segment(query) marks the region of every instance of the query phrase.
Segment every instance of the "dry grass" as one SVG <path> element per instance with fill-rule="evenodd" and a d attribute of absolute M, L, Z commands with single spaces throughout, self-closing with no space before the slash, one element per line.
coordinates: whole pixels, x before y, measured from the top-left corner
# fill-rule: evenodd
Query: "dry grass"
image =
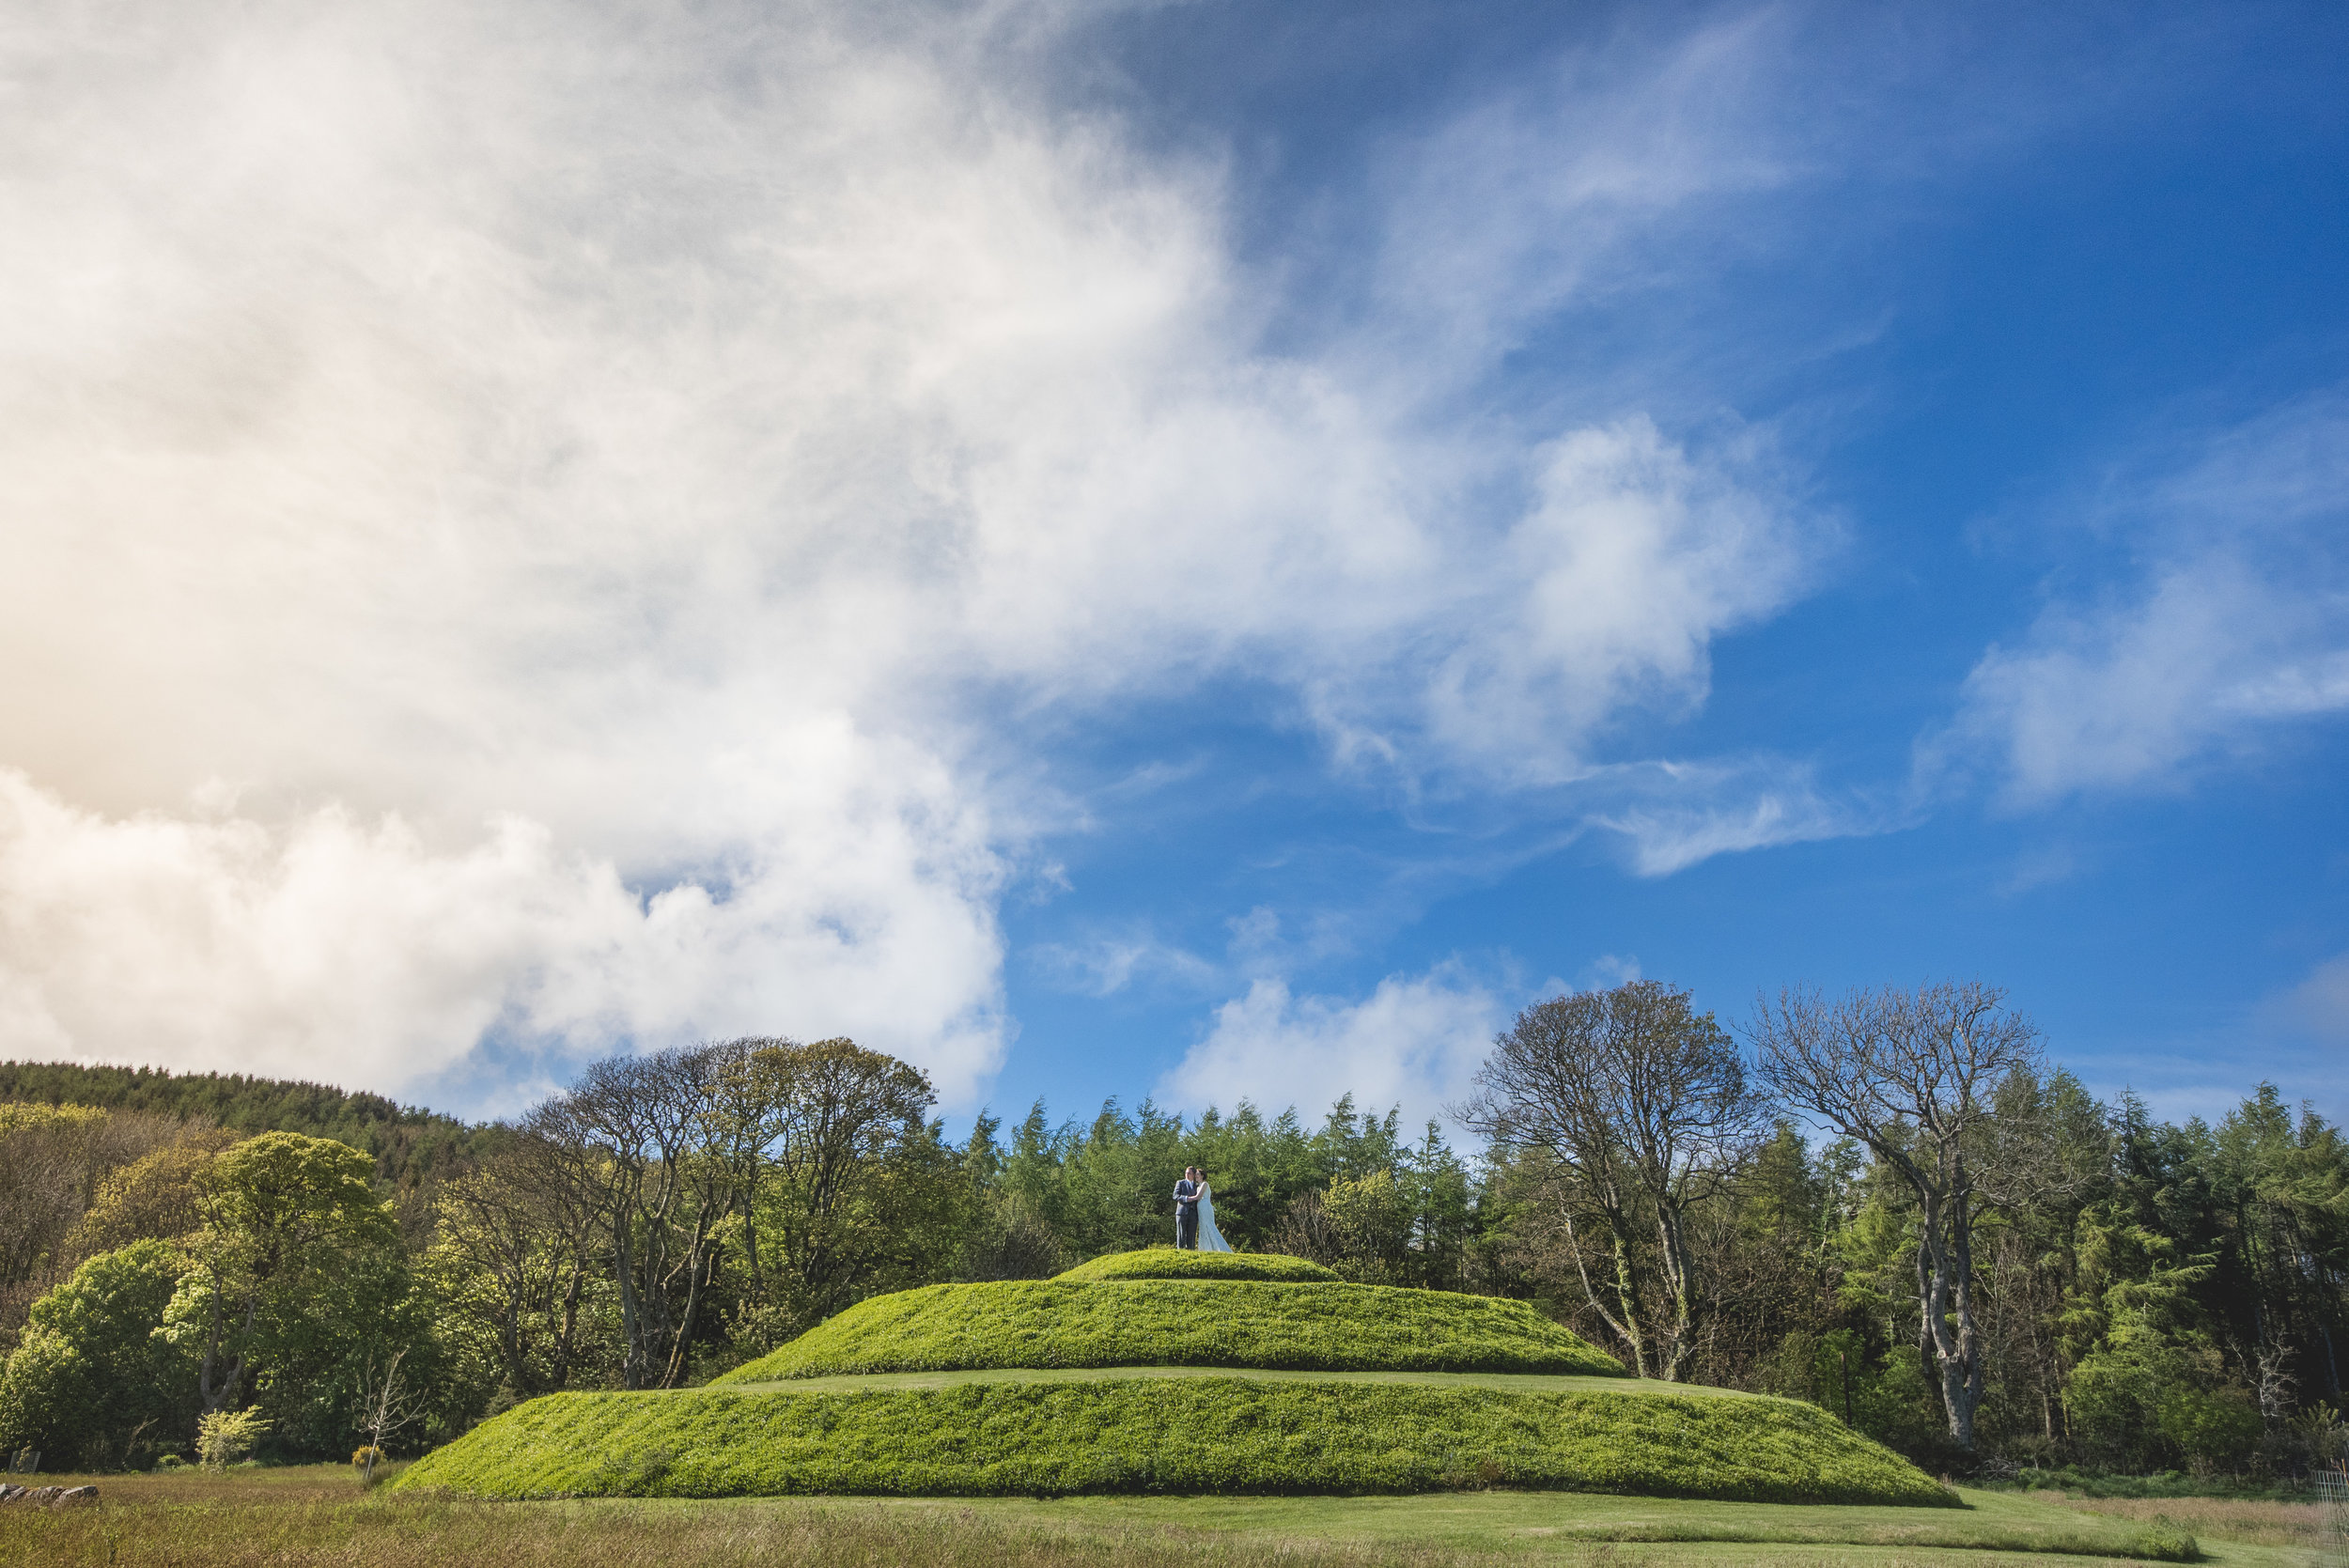
<path fill-rule="evenodd" d="M 1920 1517 L 1918 1510 L 1747 1509 L 1788 1528 L 1819 1530 L 1828 1540 L 1657 1539 L 1678 1514 L 1727 1534 L 1738 1526 L 1708 1504 L 1489 1493 L 1455 1498 L 1260 1499 L 1237 1508 L 1215 1498 L 1080 1503 L 756 1499 L 718 1502 L 596 1500 L 504 1504 L 361 1490 L 340 1467 L 93 1477 L 101 1489 L 101 1505 L 62 1513 L 0 1509 L 0 1568 L 110 1564 L 122 1568 L 727 1568 L 749 1564 L 846 1568 L 917 1563 L 950 1568 L 1212 1568 L 1273 1561 L 1290 1568 L 1503 1568 L 1519 1563 L 1553 1568 L 1713 1568 L 1731 1563 L 1782 1568 L 2085 1568 L 2098 1558 L 1978 1549 L 1955 1533 L 1944 1547 L 1869 1537 L 1887 1516 Z M 1981 1528 L 2041 1511 L 2025 1501 L 1984 1499 Z M 1968 1516 L 1936 1510 L 1922 1517 L 1960 1529 Z M 1832 1529 L 1848 1515 L 1854 1533 L 1836 1541 Z M 1610 1529 L 1649 1539 L 1591 1540 Z M 2060 1530 L 2066 1514 L 2044 1510 Z"/>
<path fill-rule="evenodd" d="M 2028 1496 L 2078 1511 L 2149 1522 L 2165 1517 L 2196 1535 L 2254 1545 L 2313 1548 L 2321 1540 L 2325 1513 L 2322 1504 L 2227 1498 L 2073 1498 L 2059 1490 L 2030 1492 Z"/>

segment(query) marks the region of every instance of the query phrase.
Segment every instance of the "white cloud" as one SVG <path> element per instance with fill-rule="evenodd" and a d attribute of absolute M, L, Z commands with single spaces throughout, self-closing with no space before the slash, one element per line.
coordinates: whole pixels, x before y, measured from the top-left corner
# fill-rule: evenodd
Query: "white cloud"
<path fill-rule="evenodd" d="M 886 817 L 858 842 L 841 834 L 778 845 L 719 889 L 689 880 L 640 897 L 611 862 L 559 849 L 543 825 L 509 815 L 469 848 L 436 852 L 397 816 L 367 823 L 331 806 L 271 826 L 240 816 L 106 818 L 69 807 L 12 769 L 0 769 L 0 1022 L 9 1050 L 412 1086 L 457 1069 L 478 1039 L 494 1029 L 517 1048 L 569 1057 L 625 1042 L 767 1032 L 783 1016 L 809 1034 L 849 1033 L 928 1060 L 949 1096 L 967 1099 L 991 1061 L 1002 1024 L 992 1006 L 998 937 L 985 910 L 990 857 L 972 845 L 961 885 L 910 863 L 910 847 Z"/>
<path fill-rule="evenodd" d="M 2210 763 L 2257 750 L 2279 723 L 2349 711 L 2349 555 L 2341 543 L 2349 510 L 2349 400 L 2335 395 L 2305 400 L 2204 440 L 2191 461 L 2152 480 L 2121 485 L 2091 512 L 2090 520 L 2126 540 L 2144 564 L 2135 591 L 2050 602 L 2020 647 L 1991 647 L 1968 676 L 1956 722 L 1920 746 L 1921 772 L 1993 770 L 2010 805 L 2040 805 L 2078 792 L 2179 787 Z"/>
<path fill-rule="evenodd" d="M 708 1030 L 854 1031 L 926 1064 L 966 1098 L 1004 1048 L 995 900 L 1025 834 L 1058 820 L 994 713 L 1091 706 L 1236 674 L 1287 688 L 1358 751 L 1505 786 L 1573 776 L 1593 732 L 1627 703 L 1682 707 L 1703 694 L 1707 642 L 1798 591 L 1808 535 L 1762 469 L 1733 452 L 1694 453 L 1635 413 L 1503 449 L 1437 419 L 1358 343 L 1298 360 L 1260 349 L 1267 287 L 1232 258 L 1215 170 L 1141 157 L 1111 121 L 1041 106 L 976 22 L 850 8 L 156 4 L 40 8 L 9 30 L 0 134 L 15 151 L 0 192 L 0 660 L 16 674 L 0 722 L 8 797 L 4 1049 L 251 1066 L 392 1085 L 449 1069 L 498 1030 L 575 1048 Z M 1686 137 L 1584 149 L 1608 177 L 1494 222 L 1572 226 L 1586 198 L 1652 211 L 1690 197 L 1699 150 Z M 1442 377 L 1471 381 L 1505 344 L 1454 333 Z M 1498 522 L 1473 498 L 1516 487 L 1532 500 Z"/>
<path fill-rule="evenodd" d="M 1782 508 L 1691 458 L 1642 418 L 1563 436 L 1539 454 L 1537 503 L 1514 527 L 1497 557 L 1486 605 L 1467 623 L 1474 631 L 1438 664 L 1431 727 L 1450 751 L 1517 783 L 1551 784 L 1582 773 L 1582 738 L 1629 701 L 1671 710 L 1700 703 L 1708 687 L 1710 639 L 1776 610 L 1793 598 L 1804 572 L 1807 538 Z"/>
<path fill-rule="evenodd" d="M 1754 756 L 1701 763 L 1666 763 L 1611 770 L 1597 786 L 1619 800 L 1592 814 L 1590 825 L 1622 835 L 1630 869 L 1641 877 L 1668 876 L 1717 855 L 1888 831 L 1898 820 L 1876 806 L 1830 797 L 1820 785 L 1812 764 L 1778 757 Z"/>
<path fill-rule="evenodd" d="M 1324 996 L 1294 996 L 1283 979 L 1260 979 L 1216 1012 L 1210 1032 L 1161 1082 L 1155 1096 L 1164 1105 L 1199 1109 L 1217 1104 L 1228 1110 L 1243 1097 L 1264 1106 L 1314 1105 L 1349 1089 L 1365 1110 L 1402 1106 L 1407 1120 L 1415 1125 L 1464 1097 L 1506 1016 L 1498 996 L 1456 965 L 1444 965 L 1418 977 L 1390 976 L 1359 1003 Z"/>

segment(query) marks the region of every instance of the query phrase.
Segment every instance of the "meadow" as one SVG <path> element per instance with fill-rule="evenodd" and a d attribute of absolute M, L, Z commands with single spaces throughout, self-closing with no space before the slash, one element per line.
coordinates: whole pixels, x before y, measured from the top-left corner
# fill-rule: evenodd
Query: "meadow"
<path fill-rule="evenodd" d="M 79 1477 L 101 1487 L 99 1505 L 61 1514 L 0 1509 L 0 1564 L 114 1564 L 125 1568 L 434 1568 L 494 1561 L 505 1567 L 715 1568 L 788 1562 L 799 1568 L 870 1568 L 915 1561 L 949 1568 L 1210 1568 L 1274 1560 L 1291 1568 L 1548 1564 L 1651 1568 L 1738 1563 L 1778 1568 L 1869 1563 L 1876 1568 L 2086 1568 L 2087 1563 L 2193 1560 L 2233 1568 L 2298 1568 L 2316 1540 L 2317 1512 L 2307 1504 L 2077 1499 L 2056 1495 L 1964 1491 L 1962 1511 L 1743 1504 L 1501 1490 L 1413 1497 L 637 1500 L 477 1501 L 416 1490 L 364 1492 L 345 1467 L 318 1466 Z"/>

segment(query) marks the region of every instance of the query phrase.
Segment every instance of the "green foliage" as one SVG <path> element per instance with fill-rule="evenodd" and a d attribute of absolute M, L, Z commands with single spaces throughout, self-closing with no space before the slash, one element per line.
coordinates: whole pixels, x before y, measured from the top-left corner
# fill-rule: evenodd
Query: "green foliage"
<path fill-rule="evenodd" d="M 197 1450 L 203 1464 L 213 1468 L 224 1468 L 247 1457 L 272 1424 L 257 1407 L 215 1411 L 201 1418 L 197 1424 Z"/>
<path fill-rule="evenodd" d="M 954 1495 L 1123 1493 L 1412 1492 L 1497 1485 L 1771 1501 L 1955 1506 L 1956 1498 L 1903 1460 L 1808 1406 L 1789 1402 L 1645 1394 L 1552 1394 L 1394 1384 L 1136 1378 L 1065 1384 L 1010 1382 L 844 1394 L 705 1390 L 650 1395 L 568 1394 L 533 1401 L 416 1463 L 397 1483 L 504 1498 L 568 1495 L 707 1497 L 813 1493 Z"/>
<path fill-rule="evenodd" d="M 85 1261 L 68 1280 L 33 1305 L 28 1327 L 0 1375 L 0 1451 L 30 1446 L 46 1453 L 52 1467 L 104 1468 L 132 1463 L 139 1449 L 168 1440 L 194 1407 L 194 1364 L 157 1328 L 180 1280 L 183 1265 L 171 1248 L 149 1239 Z"/>
<path fill-rule="evenodd" d="M 347 1145 L 290 1133 L 268 1133 L 237 1144 L 215 1160 L 203 1189 L 204 1226 L 185 1244 L 191 1265 L 163 1316 L 163 1331 L 198 1367 L 199 1393 L 214 1411 L 240 1404 L 248 1387 L 280 1441 L 300 1452 L 334 1453 L 356 1437 L 366 1366 L 393 1348 L 413 1345 L 416 1380 L 433 1382 L 428 1303 L 417 1296 L 388 1203 L 375 1196 L 368 1157 Z"/>
<path fill-rule="evenodd" d="M 1231 1252 L 1211 1253 L 1160 1247 L 1102 1256 L 1055 1276 L 1062 1283 L 1115 1281 L 1206 1279 L 1336 1282 L 1340 1277 L 1327 1268 L 1304 1259 L 1281 1254 Z"/>
<path fill-rule="evenodd" d="M 492 1129 L 469 1126 L 457 1118 L 402 1106 L 378 1094 L 347 1092 L 322 1085 L 237 1075 L 176 1073 L 164 1069 L 80 1065 L 61 1063 L 0 1062 L 0 1099 L 149 1112 L 179 1118 L 203 1118 L 241 1132 L 286 1131 L 330 1139 L 361 1149 L 375 1158 L 383 1180 L 397 1188 L 414 1188 L 482 1151 L 496 1135 Z"/>
<path fill-rule="evenodd" d="M 779 1350 L 723 1377 L 729 1383 L 857 1373 L 929 1370 L 1170 1365 L 1334 1370 L 1493 1371 L 1622 1375 L 1619 1364 L 1524 1304 L 1493 1298 L 1376 1286 L 1196 1280 L 1067 1284 L 1056 1281 L 935 1286 L 866 1300 Z"/>
<path fill-rule="evenodd" d="M 1391 1171 L 1380 1170 L 1354 1178 L 1333 1179 L 1322 1198 L 1323 1209 L 1339 1240 L 1336 1266 L 1343 1277 L 1367 1283 L 1402 1283 L 1408 1270 L 1412 1215 L 1409 1200 Z"/>
<path fill-rule="evenodd" d="M 2077 1361 L 2062 1397 L 2078 1439 L 2092 1456 L 2136 1466 L 2156 1466 L 2165 1458 L 2182 1455 L 2200 1471 L 2231 1466 L 2246 1457 L 2261 1435 L 2262 1422 L 2244 1391 L 2225 1387 L 2222 1358 L 2199 1327 L 2192 1289 L 2212 1271 L 2208 1262 L 2179 1263 L 2172 1239 L 2092 1210 L 2080 1218 L 2079 1281 L 2062 1324 L 2077 1349 Z"/>
<path fill-rule="evenodd" d="M 1077 1258 L 1134 1250 L 1172 1238 L 1172 1187 L 1189 1164 L 1201 1167 L 1214 1190 L 1219 1228 L 1241 1250 L 1265 1251 L 1297 1199 L 1316 1194 L 1330 1183 L 1391 1170 L 1407 1187 L 1423 1244 L 1421 1258 L 1449 1271 L 1423 1282 L 1455 1283 L 1468 1206 L 1468 1174 L 1437 1135 L 1417 1150 L 1399 1137 L 1398 1115 L 1362 1113 L 1350 1094 L 1334 1102 L 1318 1129 L 1309 1130 L 1293 1108 L 1270 1117 L 1245 1100 L 1228 1116 L 1212 1107 L 1192 1124 L 1143 1102 L 1131 1116 L 1109 1100 L 1089 1123 L 1052 1124 L 1041 1100 L 1013 1130 L 1008 1148 L 993 1144 L 994 1119 L 981 1119 L 988 1131 L 984 1181 L 1052 1233 L 1063 1250 Z"/>

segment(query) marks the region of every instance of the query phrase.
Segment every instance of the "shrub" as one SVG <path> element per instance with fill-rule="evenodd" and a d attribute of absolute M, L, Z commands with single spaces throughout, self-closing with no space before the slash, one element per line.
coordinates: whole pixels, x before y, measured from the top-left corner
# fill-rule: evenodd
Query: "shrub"
<path fill-rule="evenodd" d="M 1758 1397 L 1506 1389 L 1395 1383 L 1147 1376 L 1065 1382 L 974 1382 L 948 1388 L 832 1392 L 711 1389 L 668 1394 L 570 1393 L 538 1398 L 424 1457 L 393 1483 L 496 1497 L 600 1496 L 717 1497 L 791 1494 L 1025 1495 L 1154 1492 L 1253 1494 L 1420 1492 L 1496 1485 L 1763 1501 L 1954 1506 L 1957 1498 L 1911 1465 L 1809 1405 Z"/>
<path fill-rule="evenodd" d="M 200 1418 L 197 1427 L 197 1449 L 204 1465 L 219 1469 L 244 1459 L 271 1424 L 257 1407 L 238 1411 L 218 1411 Z"/>
<path fill-rule="evenodd" d="M 1063 1282 L 1089 1282 L 1113 1281 L 1219 1279 L 1260 1281 L 1337 1282 L 1341 1277 L 1326 1267 L 1303 1258 L 1268 1253 L 1205 1252 L 1158 1247 L 1101 1256 L 1055 1276 Z"/>
<path fill-rule="evenodd" d="M 774 1352 L 714 1380 L 720 1384 L 877 1372 L 1170 1365 L 1323 1371 L 1443 1371 L 1625 1375 L 1619 1363 L 1520 1301 L 1411 1289 L 1335 1284 L 1201 1279 L 1068 1283 L 1061 1281 L 933 1286 L 868 1299 Z"/>

